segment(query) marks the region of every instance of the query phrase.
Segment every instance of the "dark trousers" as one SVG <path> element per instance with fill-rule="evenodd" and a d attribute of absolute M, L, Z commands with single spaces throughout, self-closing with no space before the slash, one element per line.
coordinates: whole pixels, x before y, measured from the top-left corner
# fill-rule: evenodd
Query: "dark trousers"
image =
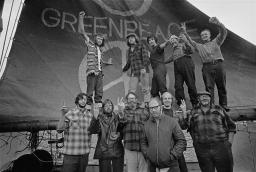
<path fill-rule="evenodd" d="M 124 166 L 124 157 L 122 156 L 123 157 L 113 159 L 109 159 L 103 160 L 104 159 L 99 159 L 99 172 L 123 172 Z"/>
<path fill-rule="evenodd" d="M 157 66 L 157 67 L 153 69 L 153 75 L 151 87 L 151 93 L 152 97 L 160 96 L 159 95 L 159 91 L 161 95 L 162 94 L 167 91 L 166 82 L 166 73 L 167 75 L 166 67 L 164 65 L 161 65 Z"/>
<path fill-rule="evenodd" d="M 197 96 L 197 91 L 195 83 L 195 66 L 190 56 L 184 56 L 174 61 L 174 66 L 175 86 L 175 95 L 177 102 L 178 106 L 179 105 L 181 104 L 181 100 L 184 99 L 185 101 L 184 86 L 183 88 L 184 82 L 185 82 L 188 88 L 188 91 L 191 103 L 193 106 L 197 104 L 198 103 Z"/>
<path fill-rule="evenodd" d="M 233 172 L 233 157 L 231 147 L 231 143 L 227 142 L 229 141 L 226 141 L 222 142 L 218 142 L 206 144 L 194 144 L 195 150 L 198 160 L 200 168 L 202 172 L 215 172 L 215 167 L 217 170 L 217 172 Z"/>
<path fill-rule="evenodd" d="M 87 103 L 88 105 L 92 105 L 93 103 L 93 98 L 92 100 L 93 92 L 94 90 L 95 92 L 94 99 L 95 103 L 102 103 L 103 91 L 103 76 L 102 72 L 97 75 L 93 74 L 88 75 L 87 78 L 87 94 L 88 98 L 87 99 Z"/>
<path fill-rule="evenodd" d="M 64 155 L 63 165 L 62 170 L 62 172 L 85 172 L 86 170 L 86 168 L 88 164 L 88 158 L 89 154 L 84 154 L 86 155 Z"/>
<path fill-rule="evenodd" d="M 188 171 L 185 159 L 184 155 L 182 153 L 182 155 L 178 160 L 180 171 L 181 172 L 188 172 Z"/>
<path fill-rule="evenodd" d="M 219 105 L 224 106 L 228 105 L 227 104 L 227 100 L 226 81 L 226 74 L 223 66 L 223 62 L 217 62 L 219 63 L 211 64 L 204 64 L 202 70 L 203 78 L 205 86 L 206 91 L 210 92 L 211 96 L 211 103 L 214 104 L 214 90 L 215 84 L 216 84 L 218 91 L 219 101 Z"/>
<path fill-rule="evenodd" d="M 170 169 L 167 171 L 169 172 L 181 172 L 179 166 L 178 161 L 176 160 L 174 160 L 169 167 L 165 167 Z M 149 161 L 148 165 L 149 167 L 148 166 L 149 170 L 147 171 L 152 172 L 156 172 L 156 168 L 159 168 L 153 164 Z"/>

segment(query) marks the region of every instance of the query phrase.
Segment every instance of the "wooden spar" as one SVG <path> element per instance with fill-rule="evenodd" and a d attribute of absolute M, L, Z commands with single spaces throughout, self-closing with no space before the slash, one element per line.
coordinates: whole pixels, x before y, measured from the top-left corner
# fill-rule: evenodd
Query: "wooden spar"
<path fill-rule="evenodd" d="M 25 131 L 32 132 L 44 130 L 55 130 L 58 123 L 58 120 L 40 120 L 36 120 L 32 121 L 28 121 L 16 122 L 0 123 L 0 133 L 3 132 L 18 132 Z"/>
<path fill-rule="evenodd" d="M 17 122 L 1 123 L 0 121 L 0 133 L 3 132 L 18 132 L 25 131 L 32 132 L 44 130 L 56 130 L 56 127 L 58 123 L 58 119 L 54 120 L 47 120 L 41 121 L 37 120 L 31 121 Z M 234 121 L 251 121 L 256 120 L 256 108 L 238 108 L 234 109 L 231 109 L 229 113 L 231 117 Z"/>

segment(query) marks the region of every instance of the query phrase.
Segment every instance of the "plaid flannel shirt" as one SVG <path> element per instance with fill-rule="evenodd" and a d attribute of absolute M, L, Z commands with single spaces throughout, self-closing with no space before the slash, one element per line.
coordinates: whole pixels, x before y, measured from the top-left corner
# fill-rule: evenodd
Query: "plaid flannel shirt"
<path fill-rule="evenodd" d="M 191 115 L 189 118 L 189 130 L 192 137 L 194 143 L 209 143 L 228 140 L 228 133 L 231 132 L 236 132 L 236 126 L 235 124 L 226 112 L 219 106 L 215 105 L 215 106 L 205 113 L 199 108 L 197 109 L 192 110 Z"/>
<path fill-rule="evenodd" d="M 88 131 L 92 117 L 93 117 L 91 113 L 87 111 L 82 112 L 80 108 L 75 108 L 71 110 L 65 115 L 66 120 L 65 121 L 67 125 L 67 127 L 64 133 L 64 152 L 62 153 L 69 155 L 82 155 L 88 153 L 89 153 L 90 149 L 91 140 L 91 136 Z"/>
<path fill-rule="evenodd" d="M 149 119 L 149 112 L 147 109 L 143 108 L 138 105 L 136 109 L 134 110 L 127 107 L 125 109 L 123 113 L 124 113 L 124 118 L 119 121 L 124 124 L 123 130 L 123 134 L 124 146 L 125 148 L 131 151 L 141 151 L 141 143 L 140 145 L 141 138 L 143 135 L 143 122 Z"/>
<path fill-rule="evenodd" d="M 127 52 L 127 63 L 123 69 L 123 72 L 127 71 L 130 67 L 131 69 L 131 75 L 134 76 L 140 76 L 140 71 L 141 69 L 145 69 L 148 70 L 148 66 L 150 63 L 148 51 L 146 49 L 144 45 L 139 43 L 138 45 L 137 43 L 132 52 L 130 47 Z"/>

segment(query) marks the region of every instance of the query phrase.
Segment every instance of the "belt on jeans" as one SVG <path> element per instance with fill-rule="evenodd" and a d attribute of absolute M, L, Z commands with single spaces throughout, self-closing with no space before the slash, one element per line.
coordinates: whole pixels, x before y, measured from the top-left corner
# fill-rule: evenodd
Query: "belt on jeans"
<path fill-rule="evenodd" d="M 223 60 L 222 59 L 219 59 L 215 60 L 211 60 L 213 61 L 202 63 L 205 65 L 215 65 L 215 64 L 223 62 Z"/>

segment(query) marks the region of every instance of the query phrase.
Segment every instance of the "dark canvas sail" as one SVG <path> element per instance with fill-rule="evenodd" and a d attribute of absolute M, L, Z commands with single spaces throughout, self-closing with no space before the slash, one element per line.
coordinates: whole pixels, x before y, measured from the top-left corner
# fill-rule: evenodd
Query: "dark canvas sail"
<path fill-rule="evenodd" d="M 166 0 L 159 1 L 155 0 L 125 0 L 121 1 L 111 0 L 27 0 L 21 16 L 14 42 L 8 61 L 8 65 L 0 85 L 0 121 L 5 123 L 37 120 L 41 121 L 58 119 L 59 113 L 59 109 L 65 100 L 65 105 L 72 106 L 74 101 L 73 99 L 76 94 L 82 91 L 86 92 L 85 66 L 83 58 L 86 53 L 85 45 L 82 38 L 77 31 L 78 23 L 78 14 L 80 10 L 85 10 L 87 16 L 85 20 L 85 29 L 92 38 L 97 33 L 101 33 L 105 34 L 107 38 L 106 45 L 106 58 L 112 58 L 113 66 L 104 66 L 104 98 L 109 98 L 115 101 L 118 97 L 122 97 L 127 91 L 128 76 L 122 74 L 121 70 L 126 61 L 126 57 L 125 52 L 127 48 L 125 38 L 128 33 L 134 32 L 144 40 L 149 33 L 156 34 L 160 42 L 168 38 L 171 26 L 175 23 L 179 23 L 184 21 L 188 21 L 189 34 L 197 41 L 198 35 L 198 31 L 206 26 L 210 26 L 215 36 L 218 30 L 212 25 L 208 25 L 208 17 L 195 8 L 186 1 Z M 256 93 L 255 89 L 256 83 L 255 75 L 256 71 L 255 65 L 256 59 L 255 50 L 255 46 L 242 39 L 230 31 L 227 38 L 222 47 L 227 71 L 227 79 L 228 101 L 230 106 L 241 106 L 256 105 Z M 196 79 L 198 90 L 204 89 L 201 71 L 201 63 L 197 54 L 193 55 L 196 66 Z M 173 94 L 174 92 L 174 84 L 173 63 L 168 65 L 168 87 Z M 170 48 L 166 48 L 166 58 L 170 53 Z"/>
<path fill-rule="evenodd" d="M 15 127 L 19 126 L 24 130 L 29 130 L 32 124 L 38 124 L 37 129 L 48 129 L 48 125 L 39 126 L 42 124 L 46 124 L 50 121 L 56 121 L 60 114 L 59 110 L 64 101 L 67 106 L 73 106 L 74 96 L 81 91 L 86 92 L 85 65 L 84 56 L 86 52 L 82 37 L 77 33 L 78 21 L 78 14 L 80 10 L 85 10 L 87 14 L 85 29 L 92 38 L 95 33 L 102 33 L 106 35 L 106 58 L 112 57 L 113 66 L 104 66 L 104 98 L 109 98 L 116 102 L 117 97 L 123 97 L 127 91 L 128 83 L 128 77 L 122 74 L 121 70 L 126 61 L 126 42 L 125 38 L 128 33 L 134 32 L 144 40 L 149 33 L 156 34 L 160 42 L 167 38 L 172 24 L 187 21 L 188 33 L 198 42 L 198 32 L 205 27 L 211 27 L 214 36 L 218 30 L 212 25 L 208 25 L 208 17 L 186 1 L 182 0 L 61 0 L 26 0 L 26 4 L 23 10 L 8 61 L 7 67 L 2 80 L 0 82 L 0 127 L 3 132 L 3 126 L 9 126 L 8 131 L 16 131 Z M 233 33 L 229 31 L 228 36 L 222 47 L 227 75 L 228 102 L 230 106 L 256 106 L 256 76 L 256 47 Z M 238 128 L 243 132 L 237 132 L 233 146 L 235 163 L 235 170 L 240 171 L 249 171 L 255 167 L 253 160 L 255 156 L 255 137 L 251 137 L 249 132 L 253 133 L 255 127 L 245 128 Z M 193 59 L 196 65 L 196 79 L 198 90 L 204 89 L 201 71 L 201 62 L 197 54 L 193 54 Z M 168 88 L 174 94 L 174 83 L 173 64 L 168 64 Z M 170 54 L 171 48 L 167 48 L 165 54 L 167 59 Z"/>

